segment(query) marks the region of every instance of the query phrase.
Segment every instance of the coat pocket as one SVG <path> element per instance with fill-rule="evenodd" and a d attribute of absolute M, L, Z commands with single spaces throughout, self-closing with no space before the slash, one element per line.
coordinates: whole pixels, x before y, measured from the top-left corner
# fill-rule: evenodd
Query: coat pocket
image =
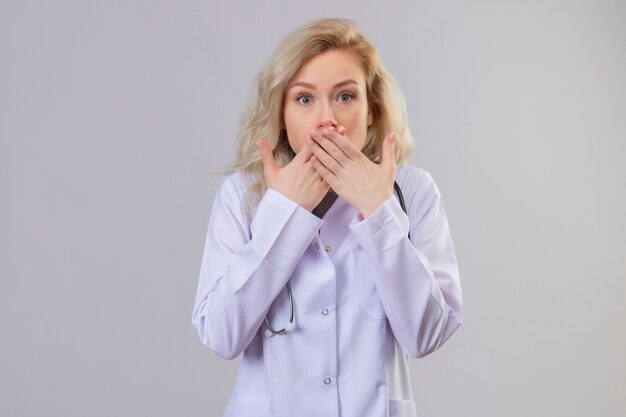
<path fill-rule="evenodd" d="M 357 294 L 359 303 L 361 308 L 364 309 L 370 318 L 378 320 L 385 319 L 386 315 L 384 309 L 379 293 L 374 280 L 374 272 L 366 253 L 360 248 L 357 250 Z"/>

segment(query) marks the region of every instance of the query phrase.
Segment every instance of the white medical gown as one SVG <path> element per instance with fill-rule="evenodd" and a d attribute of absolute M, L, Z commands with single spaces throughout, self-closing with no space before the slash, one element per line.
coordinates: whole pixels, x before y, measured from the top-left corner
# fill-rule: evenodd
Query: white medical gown
<path fill-rule="evenodd" d="M 313 416 L 336 417 L 411 417 L 416 415 L 408 367 L 408 357 L 422 357 L 439 348 L 463 322 L 462 299 L 458 267 L 441 194 L 429 173 L 420 168 L 404 164 L 397 166 L 396 179 L 404 195 L 408 216 L 402 210 L 395 193 L 366 220 L 339 196 L 321 219 L 273 189 L 267 190 L 250 220 L 241 208 L 245 185 L 240 173 L 230 174 L 222 180 L 216 196 L 206 238 L 192 320 L 203 344 L 223 358 L 232 359 L 243 353 L 234 388 L 225 412 L 225 417 L 302 417 Z M 283 328 L 289 320 L 290 306 L 285 285 L 290 278 L 295 308 L 295 331 L 272 337 L 265 336 L 265 315 L 275 329 Z"/>

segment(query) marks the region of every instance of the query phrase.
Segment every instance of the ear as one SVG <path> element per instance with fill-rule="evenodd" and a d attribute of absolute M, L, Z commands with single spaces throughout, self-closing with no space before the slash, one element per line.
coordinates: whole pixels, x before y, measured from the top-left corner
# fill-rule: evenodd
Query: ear
<path fill-rule="evenodd" d="M 373 113 L 371 109 L 369 109 L 368 112 L 367 121 L 367 125 L 368 127 L 372 125 L 373 121 Z"/>

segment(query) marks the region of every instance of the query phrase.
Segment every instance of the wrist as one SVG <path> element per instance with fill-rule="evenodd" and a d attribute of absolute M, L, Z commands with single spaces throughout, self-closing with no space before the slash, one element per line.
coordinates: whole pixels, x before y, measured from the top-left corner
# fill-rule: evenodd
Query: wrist
<path fill-rule="evenodd" d="M 381 202 L 380 204 L 376 205 L 369 206 L 366 208 L 359 210 L 360 213 L 363 218 L 364 219 L 365 219 L 371 216 L 382 204 Z"/>
<path fill-rule="evenodd" d="M 365 219 L 369 217 L 381 207 L 385 202 L 392 194 L 389 194 L 383 197 L 380 197 L 374 200 L 366 206 L 361 209 L 359 209 L 361 216 Z"/>

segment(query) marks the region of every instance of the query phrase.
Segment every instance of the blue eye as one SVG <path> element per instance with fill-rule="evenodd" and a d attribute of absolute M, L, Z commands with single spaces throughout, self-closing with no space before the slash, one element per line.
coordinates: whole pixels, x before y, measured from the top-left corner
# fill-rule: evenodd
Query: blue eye
<path fill-rule="evenodd" d="M 340 101 L 346 103 L 353 100 L 356 96 L 356 95 L 350 92 L 344 92 L 339 95 Z M 346 99 L 342 99 L 345 97 L 346 97 Z"/>
<path fill-rule="evenodd" d="M 310 96 L 308 95 L 304 95 L 304 94 L 297 97 L 296 101 L 301 104 L 310 104 L 311 102 L 312 101 Z M 304 99 L 309 100 L 305 102 L 301 100 Z"/>

